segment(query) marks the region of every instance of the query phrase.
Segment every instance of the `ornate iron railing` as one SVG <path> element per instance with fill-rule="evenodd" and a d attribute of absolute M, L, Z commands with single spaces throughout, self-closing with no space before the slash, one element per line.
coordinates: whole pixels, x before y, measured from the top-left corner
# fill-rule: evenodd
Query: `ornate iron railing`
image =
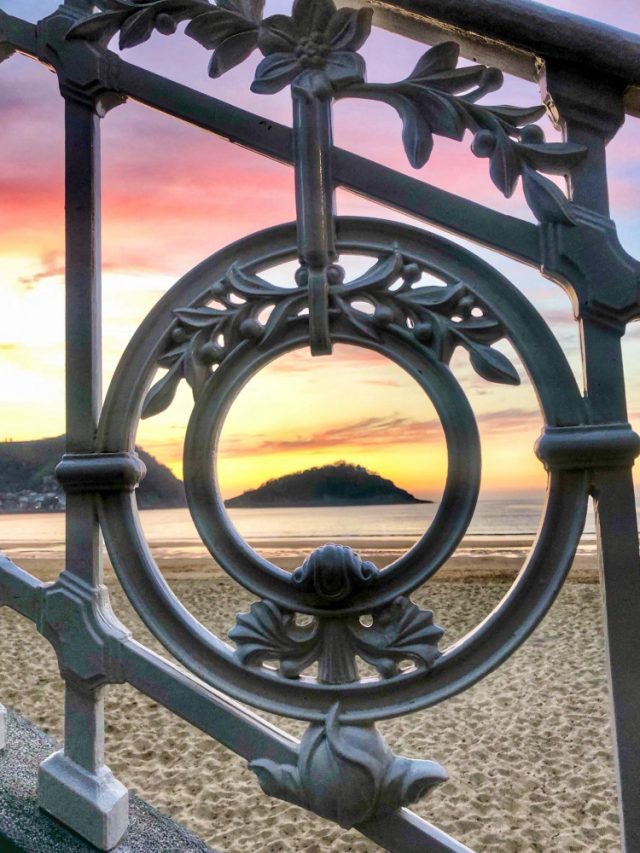
<path fill-rule="evenodd" d="M 375 721 L 434 705 L 471 685 L 500 664 L 534 629 L 554 600 L 572 563 L 591 494 L 596 502 L 625 850 L 640 851 L 640 621 L 640 563 L 631 467 L 640 443 L 627 422 L 620 342 L 627 323 L 640 315 L 640 264 L 622 250 L 608 212 L 604 147 L 636 104 L 640 40 L 515 0 L 490 0 L 494 18 L 474 24 L 471 2 L 431 3 L 427 19 L 420 4 L 374 2 L 384 24 L 436 42 L 407 78 L 393 84 L 368 83 L 359 51 L 372 25 L 370 7 L 335 9 L 332 0 L 295 0 L 291 16 L 263 17 L 260 0 L 70 0 L 35 26 L 0 12 L 0 58 L 19 50 L 56 70 L 66 106 L 66 310 L 67 448 L 57 473 L 67 492 L 67 566 L 54 584 L 42 583 L 1 556 L 0 600 L 33 621 L 56 650 L 66 691 L 64 748 L 41 765 L 39 804 L 104 851 L 116 845 L 127 827 L 127 792 L 103 763 L 103 696 L 107 684 L 126 681 L 248 759 L 265 791 L 363 833 L 388 850 L 463 851 L 466 847 L 404 809 L 447 777 L 439 764 L 394 756 L 376 729 Z M 211 472 L 222 417 L 244 381 L 277 355 L 307 345 L 315 355 L 330 353 L 333 341 L 350 343 L 382 353 L 402 366 L 430 397 L 442 422 L 450 461 L 444 493 L 434 524 L 405 556 L 383 571 L 340 545 L 325 545 L 290 575 L 256 555 L 230 526 Z M 101 117 L 129 97 L 295 166 L 297 221 L 249 236 L 211 256 L 177 282 L 145 319 L 123 355 L 100 411 L 99 133 Z M 475 371 L 487 382 L 518 384 L 517 369 L 493 344 L 505 337 L 514 346 L 536 390 L 546 426 L 535 449 L 550 475 L 540 532 L 516 581 L 492 614 L 458 643 L 441 651 L 442 629 L 409 598 L 455 551 L 470 522 L 479 489 L 479 439 L 472 410 L 448 363 L 456 347 L 465 350 Z M 145 470 L 133 449 L 138 420 L 167 409 L 183 379 L 193 388 L 194 404 L 185 441 L 185 482 L 191 514 L 206 546 L 225 571 L 259 598 L 228 630 L 231 646 L 200 625 L 170 592 L 140 533 L 134 491 Z M 502 214 L 332 147 L 332 103 L 347 97 L 382 100 L 401 114 L 405 152 L 415 167 L 429 160 L 434 134 L 460 140 L 470 130 L 474 154 L 488 160 L 492 182 L 509 197 L 520 180 L 537 225 Z M 211 52 L 209 75 L 217 77 L 258 49 L 263 55 L 252 88 L 266 94 L 291 85 L 294 123 L 290 130 L 129 64 L 106 48 L 116 32 L 124 49 L 146 40 L 154 29 L 169 36 L 186 19 L 186 33 Z M 340 184 L 538 268 L 570 294 L 582 334 L 586 393 L 581 392 L 559 344 L 535 309 L 509 281 L 470 252 L 429 232 L 380 220 L 335 218 L 332 192 Z M 458 66 L 458 46 L 442 33 L 454 26 L 463 46 L 479 44 L 509 70 L 545 76 L 546 106 L 566 135 L 563 143 L 547 143 L 537 123 L 546 107 L 485 106 L 482 98 L 502 85 L 501 71 L 484 65 Z M 111 613 L 102 578 L 99 530 L 128 599 L 151 631 L 196 679 L 136 642 Z M 235 700 L 310 723 L 300 744 L 243 708 Z M 297 257 L 296 288 L 270 284 L 269 267 Z M 348 281 L 339 260 L 351 253 L 372 258 L 368 272 Z M 575 46 L 559 52 L 555 22 L 567 27 Z M 545 174 L 569 176 L 567 196 Z M 358 659 L 374 667 L 379 677 L 360 678 Z"/>

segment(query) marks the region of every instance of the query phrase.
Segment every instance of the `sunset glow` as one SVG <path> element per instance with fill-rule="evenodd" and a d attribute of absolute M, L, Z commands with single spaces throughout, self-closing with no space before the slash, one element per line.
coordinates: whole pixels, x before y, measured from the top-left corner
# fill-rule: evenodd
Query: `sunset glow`
<path fill-rule="evenodd" d="M 294 217 L 292 174 L 288 168 L 131 102 L 111 112 L 103 123 L 105 387 L 131 335 L 158 298 L 187 270 L 217 249 L 251 232 Z M 338 345 L 334 358 L 312 359 L 307 352 L 297 351 L 271 364 L 245 388 L 227 418 L 220 443 L 219 477 L 224 496 L 231 496 L 282 474 L 342 459 L 367 466 L 420 497 L 439 498 L 446 473 L 446 451 L 436 411 L 420 389 L 399 367 L 368 351 Z M 0 378 L 4 393 L 1 439 L 30 439 L 64 433 L 64 360 L 63 105 L 54 76 L 23 56 L 0 65 L 0 109 L 4 118 L 0 146 L 0 275 L 4 305 L 0 318 Z M 483 442 L 483 488 L 487 491 L 544 490 L 545 472 L 531 450 L 542 425 L 535 398 L 522 369 L 523 385 L 516 388 L 487 383 L 472 373 L 466 354 L 458 352 L 452 364 L 474 407 Z M 207 79 L 205 55 L 189 41 L 155 35 L 148 44 L 127 53 L 127 59 L 282 122 L 290 122 L 287 97 L 265 98 L 248 93 L 251 63 L 217 81 Z M 506 203 L 488 180 L 486 162 L 472 157 L 467 144 L 438 139 L 433 157 L 420 177 L 515 215 L 530 219 L 520 191 Z M 610 148 L 612 206 L 626 250 L 640 256 L 640 169 L 629 156 L 637 147 L 639 121 L 631 117 Z M 338 143 L 410 173 L 401 148 L 397 116 L 378 106 L 369 117 L 359 103 L 353 109 L 338 105 Z M 473 249 L 517 283 L 550 323 L 577 372 L 580 365 L 578 338 L 567 296 L 537 273 L 478 248 Z M 182 387 L 171 410 L 141 424 L 138 442 L 181 476 L 183 434 L 192 403 L 188 387 Z M 378 31 L 365 51 L 372 79 L 391 78 L 408 70 L 425 47 Z M 631 423 L 640 427 L 640 329 L 635 325 L 625 340 Z M 338 193 L 339 213 L 411 220 L 342 191 Z M 1 9 L 37 20 L 59 4 L 45 0 L 0 0 Z M 490 102 L 528 103 L 537 96 L 534 85 L 512 79 Z M 635 0 L 616 0 L 613 24 L 632 29 L 638 25 Z M 607 12 L 592 0 L 566 0 L 549 5 L 600 18 Z M 284 3 L 268 3 L 271 12 L 284 8 Z"/>

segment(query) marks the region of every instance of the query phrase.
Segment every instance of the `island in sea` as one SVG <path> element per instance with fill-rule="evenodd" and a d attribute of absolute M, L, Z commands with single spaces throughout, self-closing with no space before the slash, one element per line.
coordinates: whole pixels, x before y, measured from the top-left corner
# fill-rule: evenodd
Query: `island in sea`
<path fill-rule="evenodd" d="M 28 441 L 0 441 L 0 512 L 44 512 L 59 511 L 65 509 L 65 499 L 63 491 L 55 477 L 55 468 L 65 451 L 65 436 L 59 436 Z M 141 509 L 185 507 L 186 502 L 183 484 L 170 470 L 138 446 L 136 451 L 146 467 L 147 472 L 137 491 L 138 504 Z"/>
<path fill-rule="evenodd" d="M 403 504 L 432 503 L 432 501 L 418 499 L 407 491 L 397 486 L 391 481 L 361 466 L 341 461 L 335 463 L 300 471 L 267 481 L 259 487 L 225 501 L 225 505 L 229 508 L 352 506 Z"/>
<path fill-rule="evenodd" d="M 226 501 L 225 505 L 231 508 L 353 506 L 430 503 L 417 498 L 391 481 L 361 466 L 341 461 L 300 471 L 267 481 L 260 486 Z M 64 435 L 36 440 L 0 442 L 0 512 L 44 512 L 59 511 L 65 509 L 65 495 L 55 476 L 55 468 L 65 451 Z M 142 509 L 186 507 L 184 485 L 169 469 L 140 447 L 135 449 L 148 470 L 137 490 L 138 505 Z"/>

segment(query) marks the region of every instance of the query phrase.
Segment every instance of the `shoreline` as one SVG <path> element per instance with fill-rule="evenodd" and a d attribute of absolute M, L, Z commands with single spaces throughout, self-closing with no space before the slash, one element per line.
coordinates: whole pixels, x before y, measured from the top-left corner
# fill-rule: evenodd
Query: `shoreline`
<path fill-rule="evenodd" d="M 507 581 L 515 579 L 528 554 L 534 537 L 515 535 L 476 535 L 464 537 L 456 551 L 433 577 L 440 581 Z M 164 577 L 168 580 L 191 579 L 205 580 L 222 577 L 226 574 L 200 543 L 190 539 L 163 539 L 150 539 L 150 549 Z M 15 540 L 4 542 L 0 550 L 11 560 L 43 581 L 53 581 L 64 565 L 65 545 L 61 538 L 46 544 L 25 540 Z M 255 538 L 249 543 L 263 558 L 287 571 L 297 569 L 315 548 L 327 542 L 325 537 Z M 364 559 L 383 569 L 396 561 L 414 545 L 413 538 L 402 536 L 389 537 L 343 536 L 338 541 L 353 548 Z M 586 536 L 581 541 L 567 580 L 582 583 L 599 583 L 599 573 L 595 537 Z M 105 550 L 105 571 L 108 578 L 113 577 L 113 570 Z"/>

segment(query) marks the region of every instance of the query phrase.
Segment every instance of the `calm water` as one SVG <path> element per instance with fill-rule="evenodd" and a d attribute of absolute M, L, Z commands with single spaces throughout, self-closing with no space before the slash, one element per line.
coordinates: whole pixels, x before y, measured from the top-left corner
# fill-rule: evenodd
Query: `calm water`
<path fill-rule="evenodd" d="M 295 541 L 338 541 L 362 538 L 417 539 L 428 526 L 437 511 L 437 503 L 386 507 L 352 507 L 301 509 L 238 509 L 229 511 L 232 521 L 243 536 L 251 541 L 260 543 L 260 550 L 270 550 L 269 543 L 280 543 L 278 551 L 287 551 L 287 543 L 295 551 L 303 544 Z M 470 539 L 467 544 L 471 550 L 484 551 L 482 540 L 487 537 L 502 537 L 506 549 L 511 536 L 535 534 L 538 525 L 543 498 L 523 499 L 489 499 L 480 501 L 469 529 Z M 0 515 L 0 547 L 14 553 L 18 552 L 61 551 L 64 541 L 64 515 L 44 514 Z M 168 554 L 197 554 L 204 551 L 187 509 L 145 511 L 140 514 L 148 541 Z M 594 537 L 594 519 L 590 509 L 582 547 L 591 551 Z"/>

